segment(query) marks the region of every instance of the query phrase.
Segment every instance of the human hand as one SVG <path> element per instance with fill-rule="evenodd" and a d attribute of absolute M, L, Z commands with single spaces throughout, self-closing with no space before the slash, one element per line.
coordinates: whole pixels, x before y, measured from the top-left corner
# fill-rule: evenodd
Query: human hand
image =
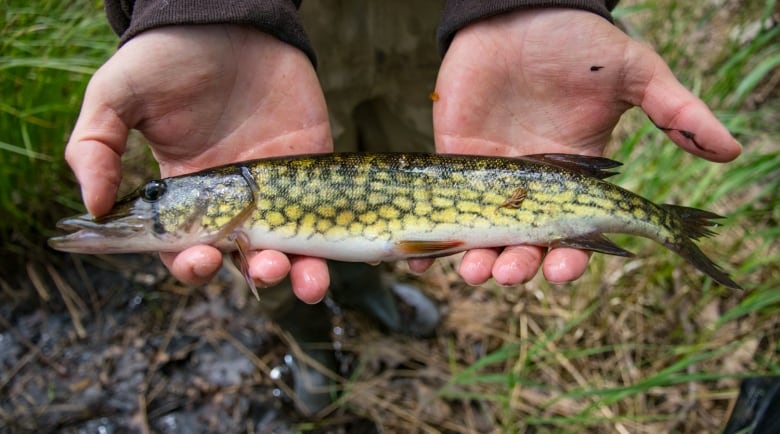
<path fill-rule="evenodd" d="M 121 178 L 120 158 L 124 150 L 130 128 L 139 130 L 149 142 L 163 177 L 178 175 L 222 164 L 259 157 L 332 151 L 332 142 L 325 101 L 313 68 L 307 57 L 296 48 L 249 27 L 224 25 L 162 27 L 144 32 L 123 45 L 93 76 L 86 91 L 80 115 L 66 148 L 66 159 L 81 184 L 83 199 L 89 212 L 97 217 L 109 211 L 115 199 Z M 249 273 L 259 286 L 269 286 L 281 281 L 289 272 L 295 294 L 304 301 L 317 302 L 325 295 L 329 282 L 325 260 L 305 257 L 289 257 L 279 252 L 267 250 L 249 253 Z M 200 245 L 176 254 L 162 253 L 161 259 L 177 278 L 188 284 L 202 283 L 213 277 L 222 264 L 222 254 L 212 246 Z"/>
<path fill-rule="evenodd" d="M 444 153 L 479 154 L 514 156 L 539 153 L 601 154 L 620 116 L 632 106 L 639 106 L 658 125 L 665 127 L 673 141 L 688 152 L 713 161 L 729 161 L 740 155 L 740 146 L 706 106 L 678 82 L 666 64 L 650 47 L 633 40 L 603 18 L 588 12 L 565 9 L 540 9 L 514 12 L 473 23 L 458 32 L 445 56 L 437 78 L 436 91 L 439 97 L 433 108 L 434 133 L 437 150 Z M 585 251 L 559 247 L 549 251 L 533 246 L 511 246 L 503 249 L 475 249 L 466 253 L 460 265 L 460 274 L 468 283 L 481 284 L 492 276 L 501 284 L 514 284 L 530 280 L 541 266 L 545 277 L 552 282 L 559 283 L 573 280 L 584 274 L 589 257 Z"/>

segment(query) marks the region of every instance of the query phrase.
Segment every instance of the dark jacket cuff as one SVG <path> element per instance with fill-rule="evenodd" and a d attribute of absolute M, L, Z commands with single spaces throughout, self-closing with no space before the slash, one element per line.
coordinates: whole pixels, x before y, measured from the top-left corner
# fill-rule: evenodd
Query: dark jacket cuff
<path fill-rule="evenodd" d="M 579 9 L 595 13 L 612 22 L 610 11 L 616 6 L 619 0 L 542 0 L 538 1 L 518 0 L 485 1 L 477 0 L 447 0 L 437 33 L 437 42 L 440 55 L 444 55 L 458 30 L 476 21 L 509 12 L 521 9 L 550 8 L 554 7 Z"/>
<path fill-rule="evenodd" d="M 313 49 L 300 21 L 297 9 L 301 1 L 285 0 L 255 0 L 241 1 L 185 0 L 105 0 L 105 9 L 110 25 L 120 37 L 120 46 L 141 32 L 154 28 L 171 25 L 200 24 L 219 24 L 224 23 L 248 25 L 270 34 L 282 41 L 299 48 L 308 56 L 312 63 L 316 65 L 316 57 Z"/>

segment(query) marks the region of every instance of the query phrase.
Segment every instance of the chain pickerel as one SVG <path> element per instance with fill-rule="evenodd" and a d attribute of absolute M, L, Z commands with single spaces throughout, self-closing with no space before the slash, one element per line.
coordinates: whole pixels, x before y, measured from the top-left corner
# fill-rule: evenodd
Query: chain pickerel
<path fill-rule="evenodd" d="M 542 154 L 517 158 L 401 153 L 373 154 L 356 153 L 311 155 L 254 160 L 217 167 L 195 173 L 151 181 L 117 202 L 108 214 L 96 217 L 87 214 L 61 220 L 57 226 L 72 233 L 49 240 L 54 249 L 79 253 L 176 252 L 197 244 L 210 244 L 226 252 L 244 252 L 249 249 L 273 249 L 289 253 L 350 262 L 378 262 L 420 257 L 438 257 L 470 249 L 526 244 L 548 247 L 571 247 L 620 256 L 632 255 L 606 238 L 604 233 L 625 233 L 650 238 L 672 250 L 720 284 L 732 288 L 740 287 L 702 252 L 693 241 L 714 234 L 709 228 L 719 216 L 707 211 L 675 205 L 659 205 L 604 180 L 619 163 L 606 158 L 561 154 Z"/>

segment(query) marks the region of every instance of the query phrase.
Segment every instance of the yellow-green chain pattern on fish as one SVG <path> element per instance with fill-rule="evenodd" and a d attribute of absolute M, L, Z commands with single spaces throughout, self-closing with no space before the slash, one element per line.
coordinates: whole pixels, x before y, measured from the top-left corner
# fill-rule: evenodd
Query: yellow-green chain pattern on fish
<path fill-rule="evenodd" d="M 740 287 L 700 251 L 692 240 L 708 235 L 717 215 L 692 208 L 669 205 L 658 205 L 604 180 L 619 163 L 604 158 L 559 154 L 544 154 L 518 158 L 392 153 L 384 154 L 328 154 L 264 159 L 233 164 L 192 174 L 151 182 L 129 197 L 120 200 L 109 214 L 95 219 L 85 216 L 62 220 L 61 227 L 80 231 L 50 240 L 53 247 L 63 250 L 90 253 L 140 251 L 176 251 L 200 243 L 212 244 L 226 251 L 242 247 L 272 249 L 339 260 L 372 262 L 416 257 L 439 256 L 478 247 L 530 244 L 553 247 L 568 246 L 619 255 L 630 255 L 604 237 L 604 233 L 630 233 L 653 239 L 676 252 L 719 283 L 732 288 Z"/>

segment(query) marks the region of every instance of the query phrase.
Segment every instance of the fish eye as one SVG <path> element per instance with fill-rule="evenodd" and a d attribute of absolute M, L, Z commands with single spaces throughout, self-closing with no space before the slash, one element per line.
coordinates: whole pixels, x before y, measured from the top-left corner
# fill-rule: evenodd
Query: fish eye
<path fill-rule="evenodd" d="M 166 190 L 167 186 L 163 180 L 154 180 L 147 183 L 141 190 L 140 195 L 143 200 L 149 202 L 154 202 L 158 200 L 162 197 Z"/>

